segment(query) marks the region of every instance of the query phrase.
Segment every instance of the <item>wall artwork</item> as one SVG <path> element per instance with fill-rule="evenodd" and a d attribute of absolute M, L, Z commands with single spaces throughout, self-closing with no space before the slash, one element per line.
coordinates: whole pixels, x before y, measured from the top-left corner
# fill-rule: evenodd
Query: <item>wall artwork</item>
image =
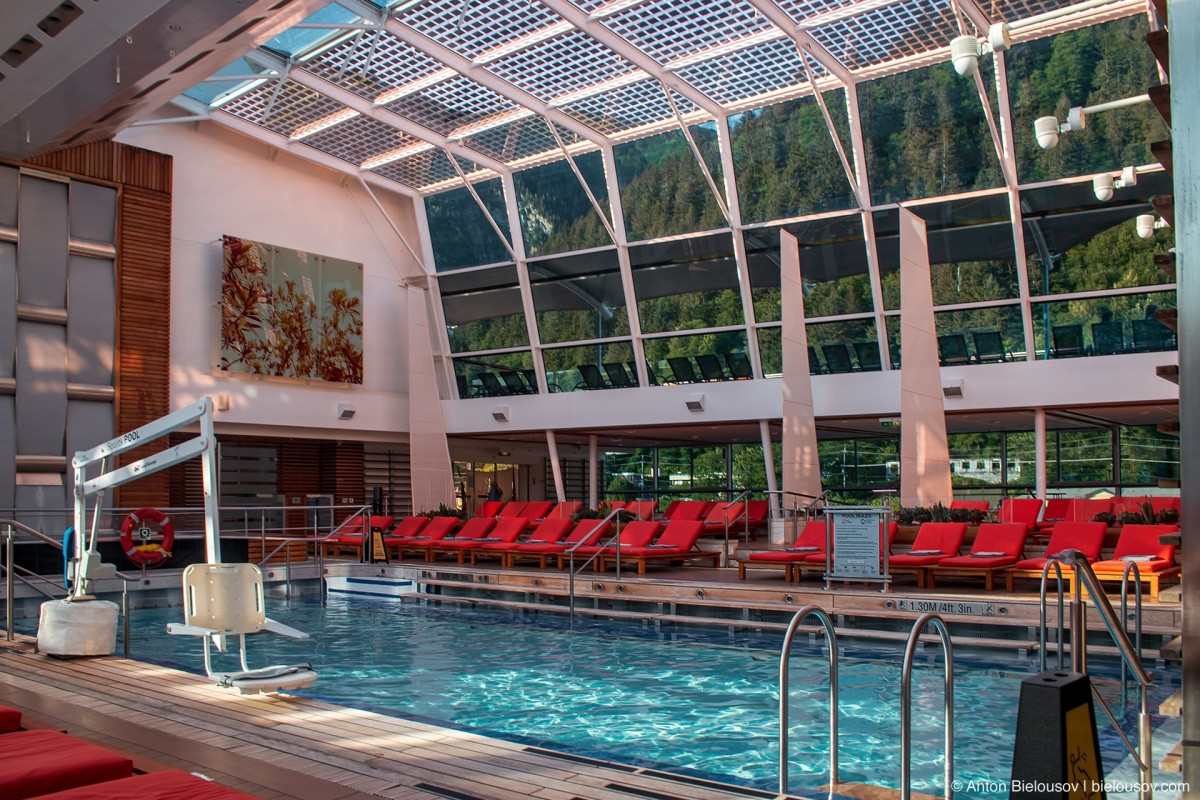
<path fill-rule="evenodd" d="M 223 237 L 220 370 L 229 372 L 360 384 L 363 379 L 363 264 L 228 236 Z"/>

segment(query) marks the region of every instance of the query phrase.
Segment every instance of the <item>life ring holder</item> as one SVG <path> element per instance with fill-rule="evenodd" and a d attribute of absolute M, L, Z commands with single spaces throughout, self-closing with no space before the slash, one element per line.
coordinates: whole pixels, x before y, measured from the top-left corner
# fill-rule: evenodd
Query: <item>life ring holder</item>
<path fill-rule="evenodd" d="M 122 524 L 120 541 L 122 549 L 131 562 L 145 569 L 161 566 L 171 555 L 174 538 L 174 529 L 170 518 L 163 512 L 153 508 L 139 508 L 129 513 Z M 134 543 L 134 533 L 135 527 L 140 531 L 146 531 L 145 521 L 157 523 L 162 536 L 162 542 L 150 542 L 146 533 L 139 533 L 139 543 Z"/>

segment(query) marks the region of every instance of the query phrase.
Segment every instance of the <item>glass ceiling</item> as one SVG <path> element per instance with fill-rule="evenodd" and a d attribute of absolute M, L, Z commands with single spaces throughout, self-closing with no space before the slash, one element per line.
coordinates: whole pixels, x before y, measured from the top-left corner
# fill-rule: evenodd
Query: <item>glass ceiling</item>
<path fill-rule="evenodd" d="M 821 90 L 948 60 L 948 42 L 962 31 L 977 34 L 968 14 L 944 0 L 537 0 L 337 0 L 183 94 L 180 102 L 220 120 L 226 115 L 396 183 L 405 194 L 431 194 L 484 178 L 594 150 L 811 94 L 814 79 Z M 1002 6 L 986 5 L 996 21 L 1018 22 L 1071 4 L 1057 0 L 1011 0 Z M 1133 3 L 1118 1 L 1056 20 L 1054 31 L 1136 11 Z M 1035 25 L 1023 27 L 1013 39 L 1026 40 L 1054 32 Z M 964 0 L 962 7 L 978 12 L 974 0 Z"/>

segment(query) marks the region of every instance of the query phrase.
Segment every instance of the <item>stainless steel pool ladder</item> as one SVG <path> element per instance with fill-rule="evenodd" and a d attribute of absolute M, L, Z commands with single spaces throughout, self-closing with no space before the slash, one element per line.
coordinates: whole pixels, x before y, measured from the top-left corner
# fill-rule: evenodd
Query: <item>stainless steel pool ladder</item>
<path fill-rule="evenodd" d="M 1122 664 L 1122 697 L 1125 693 L 1126 667 L 1140 686 L 1139 745 L 1136 749 L 1118 723 L 1107 703 L 1092 683 L 1092 693 L 1138 765 L 1140 774 L 1140 797 L 1147 800 L 1152 797 L 1152 740 L 1148 707 L 1148 694 L 1152 679 L 1141 664 L 1141 597 L 1140 574 L 1134 562 L 1129 562 L 1123 572 L 1121 602 L 1123 616 L 1119 619 L 1092 568 L 1082 553 L 1076 550 L 1067 550 L 1051 560 L 1043 571 L 1041 598 L 1041 633 L 1039 638 L 1043 651 L 1041 666 L 1045 669 L 1044 657 L 1046 604 L 1045 585 L 1050 564 L 1054 563 L 1059 576 L 1058 610 L 1059 616 L 1059 668 L 1062 669 L 1062 623 L 1064 599 L 1061 587 L 1061 569 L 1056 562 L 1072 567 L 1075 575 L 1075 590 L 1070 609 L 1072 670 L 1080 674 L 1087 672 L 1086 607 L 1081 591 L 1086 590 L 1121 656 Z M 1134 622 L 1136 645 L 1129 638 L 1126 625 L 1128 575 L 1134 573 L 1136 589 L 1136 618 Z"/>
<path fill-rule="evenodd" d="M 812 519 L 818 509 L 818 505 L 826 501 L 833 489 L 827 489 L 815 496 L 799 492 L 784 490 L 778 490 L 774 492 L 767 492 L 768 496 L 776 494 L 780 496 L 779 506 L 781 514 L 781 519 L 787 520 L 787 515 L 783 513 L 786 509 L 783 502 L 784 496 L 792 496 L 792 502 L 791 513 L 792 529 L 790 541 L 795 541 L 799 534 L 799 523 L 802 516 L 806 523 Z M 800 499 L 808 500 L 801 505 Z"/>
<path fill-rule="evenodd" d="M 911 800 L 911 673 L 916 650 L 921 634 L 927 625 L 932 624 L 939 635 L 943 651 L 944 669 L 944 716 L 945 720 L 944 797 L 952 797 L 954 734 L 954 701 L 953 682 L 954 674 L 952 644 L 947 627 L 941 617 L 934 613 L 925 613 L 917 619 L 910 633 L 903 660 L 900 708 L 901 718 L 901 763 L 900 792 L 901 800 Z"/>
<path fill-rule="evenodd" d="M 574 619 L 575 597 L 575 575 L 577 571 L 581 571 L 594 561 L 600 554 L 599 550 L 584 562 L 576 570 L 574 558 L 575 552 L 588 539 L 584 538 L 565 551 L 569 558 L 569 620 L 573 625 Z M 619 515 L 624 509 L 615 509 L 606 516 L 596 522 L 597 527 L 601 527 L 605 523 L 616 518 L 616 530 L 614 534 L 607 542 L 603 543 L 601 547 L 614 546 L 616 557 L 616 579 L 620 581 L 620 554 L 621 546 L 620 541 L 621 527 Z"/>
<path fill-rule="evenodd" d="M 6 615 L 6 641 L 13 641 L 15 637 L 14 624 L 15 580 L 19 580 L 27 587 L 49 599 L 56 599 L 56 594 L 44 588 L 41 584 L 49 584 L 57 589 L 61 587 L 41 575 L 17 566 L 14 560 L 14 545 L 15 531 L 19 530 L 43 543 L 56 548 L 61 552 L 63 548 L 63 543 L 13 519 L 0 519 L 0 526 L 4 526 L 5 534 L 4 560 Z M 138 578 L 118 571 L 114 575 L 121 580 L 122 592 L 120 610 L 123 626 L 124 658 L 130 658 L 130 626 L 129 615 L 130 609 L 128 587 L 130 582 Z"/>
<path fill-rule="evenodd" d="M 837 640 L 832 621 L 824 610 L 814 605 L 807 605 L 797 611 L 787 628 L 781 650 L 779 674 L 779 791 L 781 795 L 788 795 L 788 757 L 789 753 L 788 736 L 789 668 L 791 644 L 799 624 L 809 616 L 815 617 L 824 628 L 829 654 L 830 713 L 830 774 L 829 783 L 832 794 L 838 782 L 838 732 L 839 710 L 838 673 L 838 651 Z"/>

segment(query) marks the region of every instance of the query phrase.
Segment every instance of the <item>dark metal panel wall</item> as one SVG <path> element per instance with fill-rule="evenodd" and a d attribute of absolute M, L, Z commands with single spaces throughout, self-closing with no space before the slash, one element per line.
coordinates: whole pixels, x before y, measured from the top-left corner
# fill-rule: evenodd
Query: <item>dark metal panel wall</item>
<path fill-rule="evenodd" d="M 42 179 L 25 174 L 21 176 L 18 192 L 19 201 L 18 224 L 20 239 L 17 255 L 18 277 L 18 303 L 60 310 L 66 306 L 66 294 L 68 239 L 67 205 L 69 185 L 64 182 Z"/>
<path fill-rule="evenodd" d="M 64 456 L 67 399 L 66 394 L 66 329 L 60 325 L 20 320 L 17 325 L 16 412 L 16 452 L 18 456 Z"/>
<path fill-rule="evenodd" d="M 115 322 L 116 288 L 114 264 L 111 260 L 72 255 L 69 260 L 69 301 L 67 322 L 68 368 L 69 380 L 73 383 L 111 386 L 113 382 L 116 326 Z"/>

